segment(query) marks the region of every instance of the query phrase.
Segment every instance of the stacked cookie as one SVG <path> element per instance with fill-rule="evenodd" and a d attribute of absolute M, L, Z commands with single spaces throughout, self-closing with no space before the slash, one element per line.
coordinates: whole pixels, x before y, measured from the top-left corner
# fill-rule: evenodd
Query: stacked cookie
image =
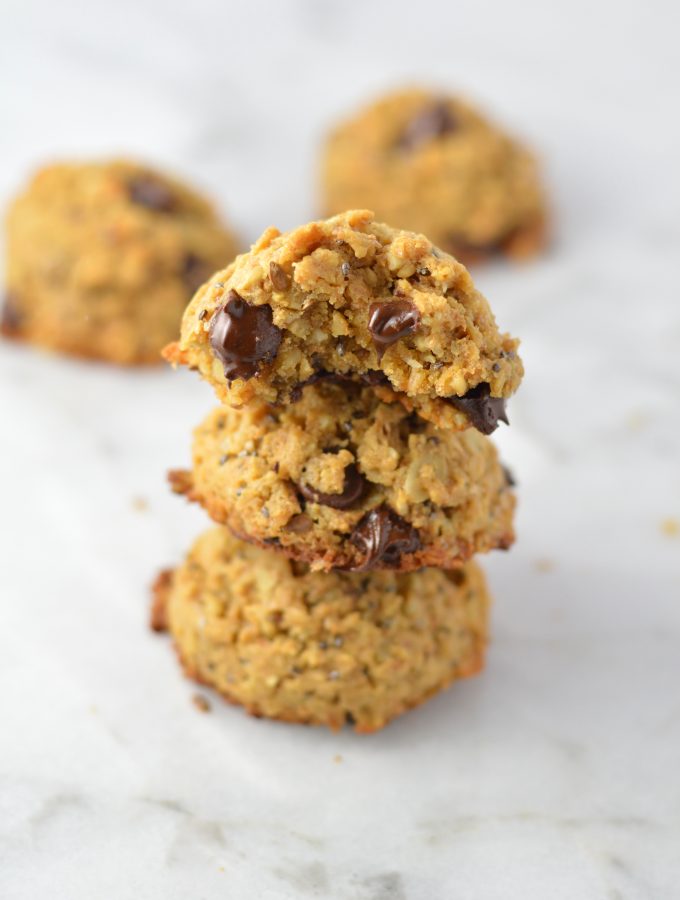
<path fill-rule="evenodd" d="M 455 680 L 480 670 L 486 641 L 489 598 L 472 554 L 511 546 L 514 499 L 508 479 L 488 435 L 505 416 L 505 400 L 518 386 L 523 372 L 515 340 L 499 332 L 486 300 L 477 292 L 466 269 L 424 237 L 376 223 L 368 211 L 353 211 L 282 234 L 270 228 L 251 249 L 201 287 L 185 312 L 180 341 L 165 349 L 169 360 L 197 369 L 214 387 L 222 403 L 195 431 L 192 470 L 171 472 L 173 489 L 202 504 L 220 526 L 201 536 L 182 566 L 158 579 L 154 626 L 171 630 L 186 672 L 257 715 L 372 731 Z"/>

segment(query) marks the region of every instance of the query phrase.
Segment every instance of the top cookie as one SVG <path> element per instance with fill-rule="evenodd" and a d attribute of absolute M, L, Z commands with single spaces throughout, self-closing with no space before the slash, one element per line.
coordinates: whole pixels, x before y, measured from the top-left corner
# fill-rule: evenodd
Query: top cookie
<path fill-rule="evenodd" d="M 529 151 L 461 99 L 420 89 L 407 89 L 387 95 L 339 126 L 328 138 L 323 155 L 321 181 L 324 209 L 327 215 L 358 206 L 369 206 L 384 221 L 427 234 L 436 244 L 468 264 L 498 253 L 514 257 L 527 257 L 541 248 L 544 242 L 546 215 L 544 194 L 536 163 Z"/>
<path fill-rule="evenodd" d="M 180 341 L 166 348 L 167 359 L 198 369 L 225 403 L 238 407 L 255 399 L 281 404 L 295 399 L 303 385 L 332 375 L 390 387 L 402 395 L 402 401 L 439 426 L 461 430 L 471 425 L 488 434 L 505 419 L 504 400 L 518 388 L 523 372 L 516 339 L 500 333 L 486 299 L 475 289 L 468 271 L 456 259 L 440 251 L 426 237 L 375 222 L 371 211 L 350 211 L 324 221 L 313 222 L 285 234 L 270 227 L 253 247 L 199 289 L 184 314 Z"/>

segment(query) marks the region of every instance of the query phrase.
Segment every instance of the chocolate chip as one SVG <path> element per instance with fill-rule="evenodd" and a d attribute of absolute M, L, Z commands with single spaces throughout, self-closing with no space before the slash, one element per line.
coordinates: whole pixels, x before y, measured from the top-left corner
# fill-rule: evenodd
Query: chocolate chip
<path fill-rule="evenodd" d="M 351 464 L 345 468 L 343 489 L 341 493 L 327 493 L 318 491 L 305 484 L 301 483 L 297 486 L 300 492 L 306 500 L 336 509 L 343 510 L 351 508 L 357 504 L 365 494 L 369 484 L 364 477 L 358 470 L 355 464 Z"/>
<path fill-rule="evenodd" d="M 383 372 L 376 370 L 370 370 L 360 376 L 362 381 L 369 386 L 375 386 L 389 384 L 389 379 Z"/>
<path fill-rule="evenodd" d="M 269 268 L 270 279 L 275 290 L 282 292 L 287 291 L 290 287 L 291 283 L 291 279 L 282 266 L 276 262 L 272 261 Z"/>
<path fill-rule="evenodd" d="M 271 307 L 266 304 L 257 306 L 249 304 L 234 290 L 230 290 L 226 303 L 214 312 L 210 325 L 210 342 L 213 352 L 223 362 L 225 375 L 228 381 L 238 378 L 249 379 L 258 373 L 261 364 L 271 362 L 277 354 L 282 338 L 282 331 L 273 324 Z"/>
<path fill-rule="evenodd" d="M 502 468 L 505 478 L 507 486 L 512 488 L 517 486 L 517 482 L 512 471 L 507 467 L 503 465 Z"/>
<path fill-rule="evenodd" d="M 397 567 L 403 554 L 413 553 L 422 548 L 418 532 L 392 510 L 384 504 L 364 515 L 352 533 L 350 541 L 364 553 L 364 560 L 359 566 L 353 567 L 353 571 L 364 571 L 374 568 L 380 564 L 384 567 Z"/>
<path fill-rule="evenodd" d="M 344 386 L 348 392 L 359 390 L 362 383 L 371 386 L 386 385 L 390 383 L 388 377 L 380 370 L 370 370 L 363 374 L 354 376 L 350 374 L 329 372 L 323 369 L 319 370 L 290 390 L 290 402 L 296 402 L 301 399 L 304 388 L 311 384 L 324 381 Z"/>
<path fill-rule="evenodd" d="M 4 301 L 0 315 L 0 331 L 6 335 L 11 336 L 17 333 L 20 329 L 23 320 L 23 316 L 19 310 L 15 297 L 10 293 L 6 293 L 4 297 Z"/>
<path fill-rule="evenodd" d="M 491 434 L 497 427 L 499 421 L 509 424 L 505 408 L 505 399 L 490 396 L 490 387 L 488 383 L 482 382 L 462 396 L 448 398 L 448 402 L 467 415 L 471 423 L 477 430 L 486 435 Z"/>
<path fill-rule="evenodd" d="M 349 262 L 345 261 L 341 265 L 341 271 L 344 278 L 347 279 L 350 273 L 351 268 Z"/>
<path fill-rule="evenodd" d="M 169 188 L 161 181 L 150 175 L 139 175 L 131 180 L 128 184 L 129 196 L 133 203 L 158 212 L 170 213 L 175 209 L 175 197 Z"/>
<path fill-rule="evenodd" d="M 416 412 L 412 411 L 403 421 L 407 429 L 409 434 L 419 434 L 425 431 L 427 424 Z"/>
<path fill-rule="evenodd" d="M 209 278 L 211 271 L 207 263 L 202 259 L 190 251 L 185 257 L 182 268 L 182 278 L 187 288 L 192 294 Z"/>
<path fill-rule="evenodd" d="M 309 531 L 313 526 L 313 522 L 311 518 L 304 513 L 293 516 L 286 525 L 286 530 L 296 534 L 303 534 Z"/>
<path fill-rule="evenodd" d="M 369 308 L 368 328 L 380 360 L 387 348 L 400 339 L 415 332 L 420 324 L 420 312 L 410 300 L 395 300 L 378 303 L 372 303 Z"/>
<path fill-rule="evenodd" d="M 449 570 L 445 573 L 449 580 L 453 582 L 456 586 L 461 587 L 465 584 L 466 578 L 465 570 L 461 568 Z"/>
<path fill-rule="evenodd" d="M 433 139 L 441 137 L 451 133 L 460 126 L 445 100 L 438 100 L 418 112 L 410 121 L 398 140 L 396 145 L 399 150 L 410 152 Z"/>

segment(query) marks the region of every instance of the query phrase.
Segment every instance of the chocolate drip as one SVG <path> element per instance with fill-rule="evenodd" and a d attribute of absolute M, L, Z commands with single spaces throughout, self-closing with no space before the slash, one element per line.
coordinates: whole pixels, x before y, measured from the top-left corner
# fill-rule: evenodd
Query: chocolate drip
<path fill-rule="evenodd" d="M 320 369 L 304 381 L 299 383 L 291 390 L 290 398 L 293 403 L 301 399 L 303 389 L 309 385 L 322 381 L 328 381 L 339 385 L 343 385 L 349 390 L 355 390 L 360 388 L 362 383 L 371 386 L 389 384 L 389 380 L 383 372 L 376 370 L 371 370 L 360 375 L 328 372 L 324 369 Z"/>
<path fill-rule="evenodd" d="M 472 425 L 483 434 L 488 435 L 495 431 L 499 421 L 509 424 L 505 408 L 505 399 L 490 396 L 490 387 L 488 383 L 482 382 L 462 396 L 447 398 L 449 403 L 467 415 Z"/>
<path fill-rule="evenodd" d="M 364 571 L 376 568 L 380 563 L 384 567 L 393 568 L 398 566 L 402 555 L 416 552 L 422 546 L 418 532 L 391 509 L 384 504 L 365 515 L 356 526 L 350 538 L 351 542 L 363 552 L 364 560 L 360 565 L 353 567 L 353 571 Z"/>

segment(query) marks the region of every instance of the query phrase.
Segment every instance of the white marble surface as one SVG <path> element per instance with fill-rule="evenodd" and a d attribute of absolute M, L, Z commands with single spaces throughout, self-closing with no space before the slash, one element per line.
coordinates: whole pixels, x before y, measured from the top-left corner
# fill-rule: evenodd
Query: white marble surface
<path fill-rule="evenodd" d="M 205 522 L 203 515 L 167 494 L 163 470 L 187 461 L 189 431 L 212 402 L 209 389 L 187 373 L 124 373 L 0 346 L 0 457 L 2 464 L 0 567 L 0 896 L 5 900 L 120 898 L 312 898 L 385 900 L 668 900 L 680 896 L 680 537 L 662 532 L 663 521 L 680 518 L 680 270 L 677 9 L 671 2 L 368 2 L 118 2 L 108 4 L 3 0 L 0 64 L 0 201 L 4 202 L 33 166 L 52 155 L 133 152 L 187 173 L 216 194 L 243 234 L 252 239 L 267 224 L 292 225 L 312 215 L 314 144 L 326 124 L 363 94 L 409 78 L 464 87 L 532 140 L 545 156 L 558 224 L 553 252 L 532 266 L 484 270 L 477 275 L 504 325 L 523 336 L 527 378 L 499 441 L 520 482 L 519 542 L 511 554 L 492 557 L 486 563 L 497 600 L 488 671 L 369 738 L 255 721 L 216 703 L 208 716 L 196 711 L 166 641 L 147 632 L 147 586 L 158 566 L 176 561 Z"/>

